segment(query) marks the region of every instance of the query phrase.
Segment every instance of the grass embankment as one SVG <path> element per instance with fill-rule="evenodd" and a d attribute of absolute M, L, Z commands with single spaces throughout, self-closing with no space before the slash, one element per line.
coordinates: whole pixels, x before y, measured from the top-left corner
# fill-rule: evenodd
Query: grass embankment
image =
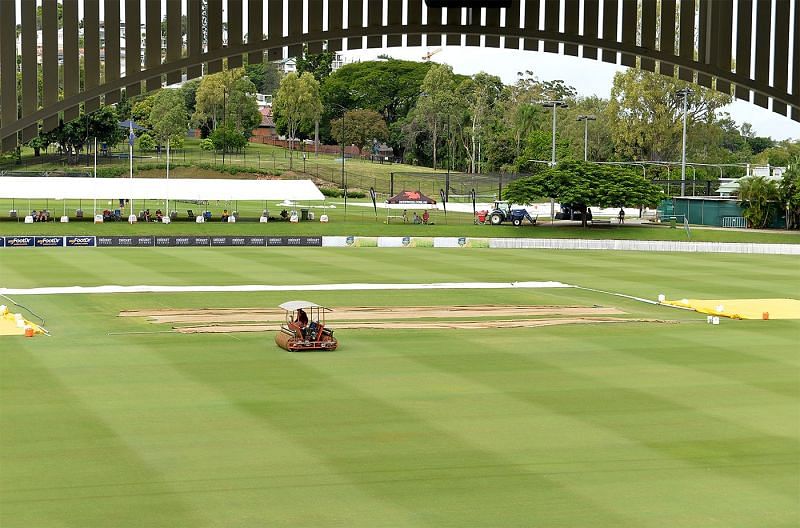
<path fill-rule="evenodd" d="M 283 175 L 288 172 L 292 178 L 312 178 L 339 186 L 343 185 L 341 156 L 333 154 L 318 154 L 307 152 L 304 164 L 303 153 L 269 145 L 249 143 L 244 153 L 227 155 L 223 163 L 222 155 L 200 150 L 198 139 L 186 139 L 185 148 L 172 153 L 171 162 L 179 172 L 175 177 L 197 176 L 191 170 L 196 169 L 198 175 L 208 178 L 252 178 L 258 175 Z M 430 168 L 401 164 L 381 163 L 349 157 L 345 161 L 345 177 L 348 188 L 367 191 L 370 187 L 387 194 L 390 189 L 390 173 L 396 173 L 394 188 L 396 192 L 415 189 L 437 196 L 440 188 L 444 186 L 445 175 L 439 171 L 437 179 L 431 180 L 426 176 L 436 173 Z M 43 171 L 65 170 L 91 173 L 93 158 L 85 159 L 82 155 L 79 164 L 67 166 L 59 157 L 50 155 L 43 158 L 34 158 L 32 149 L 24 147 L 22 165 L 6 164 L 0 168 L 4 170 Z M 135 152 L 134 173 L 136 177 L 165 177 L 166 154 Z M 128 176 L 128 159 L 126 150 L 111 157 L 98 157 L 98 175 L 103 176 Z M 487 191 L 497 191 L 497 181 L 476 182 L 472 187 L 460 189 L 466 193 L 473 187 Z"/>
<path fill-rule="evenodd" d="M 0 339 L 0 525 L 37 527 L 312 526 L 498 526 L 687 527 L 708 528 L 793 526 L 798 518 L 798 403 L 797 321 L 723 321 L 720 326 L 705 325 L 705 316 L 575 289 L 546 290 L 313 292 L 206 294 L 57 295 L 17 298 L 45 317 L 53 337 Z M 665 292 L 671 298 L 781 297 L 800 290 L 796 258 L 775 256 L 483 250 L 269 248 L 36 250 L 0 252 L 0 274 L 4 286 L 131 284 L 292 284 L 355 282 L 431 282 L 556 280 L 649 298 Z M 679 324 L 642 323 L 483 330 L 337 330 L 342 347 L 334 353 L 290 354 L 274 346 L 271 334 L 179 335 L 139 318 L 118 318 L 118 311 L 139 308 L 272 307 L 290 298 L 306 298 L 332 306 L 507 305 L 594 305 L 618 307 L 634 317 L 678 320 Z"/>

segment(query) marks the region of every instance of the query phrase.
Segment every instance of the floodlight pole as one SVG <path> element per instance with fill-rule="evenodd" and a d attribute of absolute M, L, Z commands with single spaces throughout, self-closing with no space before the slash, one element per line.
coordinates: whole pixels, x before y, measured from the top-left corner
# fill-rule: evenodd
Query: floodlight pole
<path fill-rule="evenodd" d="M 96 190 L 97 167 L 97 139 L 95 135 L 94 142 L 94 185 Z M 97 203 L 97 199 L 95 195 L 93 203 L 93 222 L 96 215 Z"/>
<path fill-rule="evenodd" d="M 677 96 L 683 98 L 683 121 L 682 144 L 681 180 L 681 196 L 686 196 L 686 144 L 687 136 L 686 132 L 687 122 L 688 100 L 688 96 L 694 93 L 689 87 L 676 91 Z"/>
<path fill-rule="evenodd" d="M 166 177 L 167 183 L 166 210 L 165 214 L 169 217 L 169 176 L 170 154 L 170 139 L 171 138 L 167 137 L 166 150 Z"/>
<path fill-rule="evenodd" d="M 551 101 L 544 101 L 539 104 L 546 108 L 552 107 L 553 111 L 552 122 L 552 150 L 550 167 L 556 167 L 556 111 L 557 107 L 567 108 L 569 106 L 562 100 L 553 100 Z M 554 200 L 551 196 L 550 205 L 551 203 L 551 224 L 554 220 Z"/>
<path fill-rule="evenodd" d="M 133 167 L 133 145 L 134 143 L 133 126 L 132 116 L 129 120 L 129 172 L 131 183 L 131 193 L 132 191 Z M 130 215 L 133 215 L 134 205 L 133 197 L 131 195 L 130 202 Z"/>
<path fill-rule="evenodd" d="M 585 126 L 584 135 L 584 161 L 587 162 L 588 160 L 588 121 L 597 119 L 594 115 L 580 115 L 577 117 L 577 121 L 583 121 Z"/>

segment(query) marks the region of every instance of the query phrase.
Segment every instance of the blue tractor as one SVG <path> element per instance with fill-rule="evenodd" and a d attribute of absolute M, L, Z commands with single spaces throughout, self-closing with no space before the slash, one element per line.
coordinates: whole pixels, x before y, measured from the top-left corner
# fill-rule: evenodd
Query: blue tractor
<path fill-rule="evenodd" d="M 489 220 L 492 225 L 498 225 L 509 221 L 515 226 L 522 226 L 523 220 L 527 219 L 530 223 L 535 225 L 538 217 L 532 217 L 525 208 L 512 209 L 510 203 L 506 201 L 495 201 L 494 204 L 493 209 L 489 214 Z"/>

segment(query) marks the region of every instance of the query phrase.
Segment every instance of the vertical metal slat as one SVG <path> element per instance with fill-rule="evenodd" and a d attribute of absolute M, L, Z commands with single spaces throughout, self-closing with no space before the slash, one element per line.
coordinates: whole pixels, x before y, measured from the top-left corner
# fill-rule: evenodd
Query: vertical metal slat
<path fill-rule="evenodd" d="M 539 31 L 539 16 L 540 0 L 527 0 L 525 6 L 525 33 L 528 35 L 536 35 Z M 524 50 L 530 50 L 534 51 L 538 50 L 539 44 L 539 40 L 534 38 L 526 38 L 523 43 Z"/>
<path fill-rule="evenodd" d="M 510 6 L 506 8 L 505 26 L 511 30 L 518 30 L 520 27 L 521 7 L 520 0 L 512 0 Z M 517 37 L 506 36 L 504 42 L 504 47 L 508 49 L 519 49 L 520 39 Z"/>
<path fill-rule="evenodd" d="M 234 48 L 241 46 L 242 42 L 243 20 L 243 9 L 242 0 L 228 0 L 228 15 L 227 19 L 228 23 L 228 38 L 227 47 Z M 241 67 L 243 62 L 242 55 L 239 54 L 228 57 L 228 68 L 236 68 Z"/>
<path fill-rule="evenodd" d="M 599 6 L 599 0 L 584 0 L 584 35 L 593 38 L 598 38 Z M 598 56 L 598 48 L 593 46 L 584 46 L 582 54 L 584 58 L 596 60 Z"/>
<path fill-rule="evenodd" d="M 566 35 L 578 35 L 579 27 L 580 4 L 579 0 L 565 0 L 564 31 Z M 564 55 L 577 56 L 578 54 L 578 45 L 565 43 L 564 46 Z"/>
<path fill-rule="evenodd" d="M 389 1 L 388 5 L 387 22 L 389 27 L 393 28 L 397 31 L 402 25 L 402 2 L 397 2 Z M 402 45 L 402 33 L 398 32 L 397 33 L 389 34 L 387 38 L 387 47 L 397 47 Z"/>
<path fill-rule="evenodd" d="M 751 54 L 752 16 L 752 0 L 738 0 L 737 23 L 736 74 L 745 79 L 750 78 Z M 737 98 L 749 101 L 751 91 L 747 88 L 738 84 L 735 88 L 735 95 Z"/>
<path fill-rule="evenodd" d="M 35 2 L 21 2 L 21 11 L 22 32 L 21 36 L 22 96 L 22 116 L 26 117 L 36 112 L 38 108 L 38 82 L 36 8 Z M 22 130 L 22 142 L 27 142 L 38 135 L 38 125 L 31 125 Z"/>
<path fill-rule="evenodd" d="M 698 46 L 697 60 L 702 63 L 708 63 L 710 58 L 711 49 L 713 49 L 709 42 L 711 35 L 708 28 L 711 24 L 711 12 L 709 0 L 699 0 L 699 11 Z M 712 88 L 712 77 L 708 74 L 698 71 L 697 76 L 697 83 L 702 86 Z"/>
<path fill-rule="evenodd" d="M 140 5 L 139 0 L 127 0 L 125 3 L 125 18 L 126 22 L 125 41 L 126 58 L 125 65 L 125 75 L 129 76 L 140 71 L 141 65 L 141 42 L 140 19 Z M 139 94 L 141 90 L 141 84 L 137 82 L 126 86 L 126 96 L 129 98 Z M 188 2 L 191 5 L 195 2 Z"/>
<path fill-rule="evenodd" d="M 558 33 L 559 27 L 560 4 L 559 0 L 544 0 L 545 4 L 545 11 L 544 30 L 549 33 Z M 544 51 L 546 52 L 557 53 L 559 49 L 558 42 L 550 40 L 544 42 Z"/>
<path fill-rule="evenodd" d="M 63 10 L 63 91 L 65 99 L 77 95 L 80 91 L 80 75 L 78 53 L 78 0 L 63 0 L 62 6 Z M 75 105 L 64 110 L 64 122 L 73 121 L 79 114 L 79 106 Z"/>
<path fill-rule="evenodd" d="M 636 42 L 637 22 L 637 0 L 622 0 L 622 43 L 628 46 L 635 46 Z M 636 56 L 626 53 L 622 53 L 621 58 L 621 64 L 624 66 L 633 67 L 636 63 Z"/>
<path fill-rule="evenodd" d="M 268 0 L 267 27 L 268 39 L 273 42 L 277 39 L 281 39 L 283 35 L 283 4 L 282 0 Z M 268 60 L 273 61 L 283 59 L 283 51 L 282 47 L 276 47 L 268 50 Z"/>
<path fill-rule="evenodd" d="M 793 70 L 792 93 L 794 104 L 791 113 L 791 118 L 795 121 L 800 122 L 800 28 L 800 5 L 795 4 L 794 22 L 793 20 L 794 28 L 793 61 Z"/>
<path fill-rule="evenodd" d="M 10 127 L 18 118 L 16 79 L 16 44 L 15 40 L 16 6 L 15 2 L 3 1 L 0 5 L 0 87 L 2 110 L 0 117 L 0 127 Z M 0 151 L 11 151 L 17 147 L 17 134 L 4 137 L 0 138 Z"/>
<path fill-rule="evenodd" d="M 662 0 L 661 5 L 661 23 L 660 42 L 659 46 L 661 51 L 671 56 L 675 55 L 675 43 L 676 5 L 675 0 Z M 674 66 L 660 62 L 658 70 L 660 74 L 671 76 L 674 74 Z"/>
<path fill-rule="evenodd" d="M 486 7 L 486 23 L 487 33 L 491 32 L 498 34 L 500 33 L 500 8 Z M 485 46 L 489 48 L 499 48 L 500 44 L 500 37 L 496 35 L 486 35 L 485 40 Z"/>
<path fill-rule="evenodd" d="M 323 0 L 308 0 L 308 30 L 310 34 L 317 35 L 321 33 L 323 28 Z M 322 41 L 316 40 L 308 43 L 310 53 L 315 54 L 321 53 L 323 49 Z"/>
<path fill-rule="evenodd" d="M 656 34 L 657 4 L 654 2 L 643 2 L 642 7 L 642 33 L 641 46 L 643 49 L 651 51 L 656 49 L 656 43 L 655 38 Z M 641 57 L 641 68 L 648 71 L 655 71 L 655 62 L 652 58 Z"/>
<path fill-rule="evenodd" d="M 419 26 L 422 22 L 422 6 L 423 0 L 408 0 L 407 17 L 407 24 L 410 26 Z M 406 45 L 409 46 L 420 46 L 422 42 L 421 35 L 417 33 L 418 34 L 408 34 Z"/>
<path fill-rule="evenodd" d="M 426 44 L 429 46 L 437 46 L 441 45 L 442 41 L 441 33 L 436 31 L 441 24 L 442 16 L 442 8 L 434 8 L 428 7 L 427 24 L 427 26 L 431 29 L 426 32 Z"/>
<path fill-rule="evenodd" d="M 381 31 L 383 15 L 383 0 L 368 0 L 368 26 L 371 32 L 377 34 L 367 37 L 367 48 L 375 48 L 382 47 L 382 40 Z"/>
<path fill-rule="evenodd" d="M 248 7 L 248 44 L 252 44 L 263 40 L 263 0 L 249 0 Z M 248 54 L 248 64 L 259 64 L 263 62 L 263 51 L 253 51 Z"/>
<path fill-rule="evenodd" d="M 732 66 L 732 52 L 731 45 L 733 18 L 732 4 L 727 2 L 712 2 L 711 6 L 713 27 L 709 28 L 710 34 L 713 44 L 709 50 L 710 54 L 710 63 L 726 72 L 731 72 Z M 722 92 L 730 93 L 731 83 L 717 78 L 716 85 L 716 89 Z"/>
<path fill-rule="evenodd" d="M 303 2 L 289 2 L 288 7 L 288 35 L 292 37 L 302 36 L 304 11 L 303 10 Z M 303 44 L 297 44 L 288 47 L 288 56 L 293 57 L 301 56 L 303 52 Z"/>
<path fill-rule="evenodd" d="M 181 28 L 181 10 L 182 8 L 180 0 L 168 0 L 166 6 L 167 31 L 166 38 L 167 39 L 166 62 L 171 63 L 180 60 L 181 56 L 182 41 Z M 173 84 L 181 81 L 181 70 L 168 72 L 166 78 L 167 84 Z"/>
<path fill-rule="evenodd" d="M 161 0 L 146 0 L 146 40 L 145 44 L 146 62 L 146 68 L 151 69 L 155 68 L 161 64 L 161 46 L 162 42 L 161 27 Z M 148 78 L 145 83 L 147 91 L 152 91 L 161 87 L 161 77 L 154 77 Z"/>
<path fill-rule="evenodd" d="M 603 40 L 607 42 L 616 42 L 617 28 L 617 17 L 618 7 L 617 0 L 604 0 L 603 9 Z M 604 62 L 617 63 L 617 53 L 612 49 L 603 49 L 602 54 L 602 59 Z"/>
<path fill-rule="evenodd" d="M 58 101 L 58 49 L 57 6 L 55 0 L 43 0 L 42 5 L 42 73 L 43 95 L 42 106 L 46 109 Z M 47 133 L 57 127 L 59 123 L 58 114 L 45 117 L 42 130 Z M 15 93 L 13 89 L 11 91 L 3 90 L 4 94 Z M 9 34 L 3 30 L 3 36 Z M 13 99 L 16 103 L 16 95 Z M 6 1 L 0 3 L 5 5 Z M 4 98 L 10 96 L 5 94 Z"/>
<path fill-rule="evenodd" d="M 329 31 L 341 31 L 343 27 L 343 0 L 328 0 L 328 25 Z M 332 51 L 341 51 L 343 48 L 343 39 L 336 39 L 328 40 L 328 49 Z"/>
<path fill-rule="evenodd" d="M 363 0 L 348 0 L 348 26 L 349 32 L 357 31 L 360 32 L 363 24 Z M 362 49 L 362 36 L 355 36 L 347 38 L 347 44 L 348 50 L 357 49 Z"/>
<path fill-rule="evenodd" d="M 222 48 L 222 0 L 207 0 L 207 32 L 208 52 L 216 51 Z M 212 74 L 222 71 L 222 59 L 208 61 L 207 66 L 207 73 Z"/>
<path fill-rule="evenodd" d="M 773 37 L 774 50 L 773 65 L 774 63 L 773 86 L 783 93 L 788 93 L 788 67 L 790 8 L 789 2 L 779 2 L 776 3 L 775 22 L 775 33 Z M 773 111 L 786 116 L 786 111 L 787 107 L 785 103 L 773 100 Z M 800 27 L 796 27 L 795 32 L 800 31 Z M 795 68 L 795 76 L 800 74 Z M 800 8 L 796 4 L 795 9 Z M 799 96 L 795 94 L 796 98 Z"/>
<path fill-rule="evenodd" d="M 105 0 L 104 19 L 104 30 L 105 50 L 104 73 L 106 84 L 115 81 L 120 78 L 120 3 L 116 0 Z M 120 91 L 117 89 L 105 93 L 105 104 L 112 104 L 120 101 Z"/>
<path fill-rule="evenodd" d="M 771 7 L 771 2 L 765 1 L 761 1 L 756 3 L 756 31 L 755 54 L 755 78 L 756 82 L 766 86 L 769 82 L 770 56 L 770 36 L 771 16 L 772 12 Z M 756 92 L 753 100 L 756 105 L 766 108 L 768 107 L 768 98 L 765 96 Z"/>
<path fill-rule="evenodd" d="M 679 45 L 680 47 L 679 56 L 685 59 L 694 60 L 694 43 L 695 21 L 695 0 L 680 0 L 680 32 Z M 685 68 L 679 68 L 678 77 L 683 80 L 688 81 L 693 81 L 693 74 L 692 70 Z"/>

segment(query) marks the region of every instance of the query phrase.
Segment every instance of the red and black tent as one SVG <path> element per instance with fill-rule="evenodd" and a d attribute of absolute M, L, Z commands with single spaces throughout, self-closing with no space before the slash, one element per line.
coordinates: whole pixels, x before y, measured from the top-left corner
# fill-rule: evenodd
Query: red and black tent
<path fill-rule="evenodd" d="M 403 191 L 386 201 L 389 204 L 402 204 L 415 205 L 436 204 L 436 201 L 426 196 L 419 191 Z"/>

